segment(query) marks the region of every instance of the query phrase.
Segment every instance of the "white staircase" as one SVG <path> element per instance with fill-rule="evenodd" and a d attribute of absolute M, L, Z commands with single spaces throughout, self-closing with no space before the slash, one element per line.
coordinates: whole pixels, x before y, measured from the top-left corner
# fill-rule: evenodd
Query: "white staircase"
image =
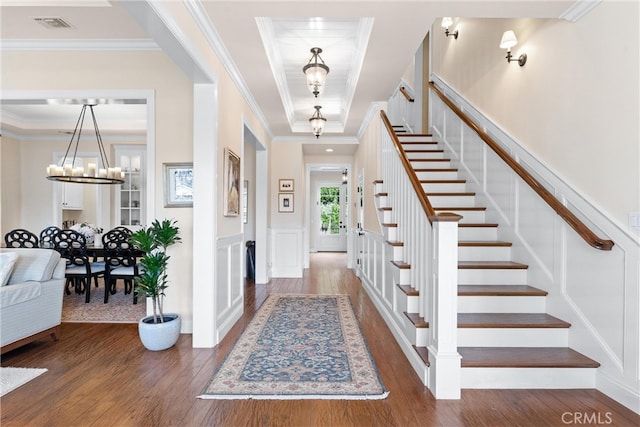
<path fill-rule="evenodd" d="M 595 373 L 598 363 L 569 348 L 568 330 L 571 325 L 546 313 L 546 292 L 529 283 L 527 273 L 527 266 L 512 258 L 511 243 L 498 240 L 498 224 L 487 223 L 485 219 L 486 208 L 477 205 L 475 193 L 468 191 L 464 177 L 453 167 L 444 150 L 430 136 L 397 133 L 407 157 L 436 212 L 453 212 L 463 217 L 459 224 L 458 305 L 458 352 L 462 355 L 461 388 L 595 388 Z M 402 312 L 404 335 L 427 365 L 428 324 L 418 313 L 419 297 L 411 283 L 411 266 L 405 262 L 403 247 L 404 243 L 397 240 L 394 207 L 389 205 L 384 182 L 376 181 L 375 200 L 393 266 L 392 280 L 397 289 L 397 310 Z"/>

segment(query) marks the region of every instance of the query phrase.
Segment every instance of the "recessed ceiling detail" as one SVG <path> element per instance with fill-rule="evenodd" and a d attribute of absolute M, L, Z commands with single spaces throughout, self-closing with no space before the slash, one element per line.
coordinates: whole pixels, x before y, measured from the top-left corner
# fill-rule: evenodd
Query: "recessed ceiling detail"
<path fill-rule="evenodd" d="M 322 104 L 323 116 L 327 119 L 324 133 L 343 133 L 357 84 L 373 25 L 373 18 L 273 18 L 259 17 L 256 21 L 272 72 L 274 76 L 291 131 L 309 133 L 309 111 L 313 111 L 314 105 Z M 327 77 L 326 86 L 323 93 L 315 99 L 308 89 L 305 75 L 301 72 L 302 68 L 309 61 L 309 50 L 317 46 L 322 48 L 322 58 L 331 68 L 331 73 Z"/>

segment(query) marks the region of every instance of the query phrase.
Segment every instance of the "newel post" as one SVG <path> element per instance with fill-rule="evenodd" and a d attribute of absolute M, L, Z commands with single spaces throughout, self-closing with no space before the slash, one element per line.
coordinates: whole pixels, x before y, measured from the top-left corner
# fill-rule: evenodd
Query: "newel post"
<path fill-rule="evenodd" d="M 452 213 L 443 213 L 433 219 L 432 281 L 429 298 L 430 309 L 429 328 L 429 388 L 434 395 L 436 399 L 460 399 L 461 369 L 461 357 L 457 349 L 457 310 L 458 264 L 458 223 L 462 217 Z"/>

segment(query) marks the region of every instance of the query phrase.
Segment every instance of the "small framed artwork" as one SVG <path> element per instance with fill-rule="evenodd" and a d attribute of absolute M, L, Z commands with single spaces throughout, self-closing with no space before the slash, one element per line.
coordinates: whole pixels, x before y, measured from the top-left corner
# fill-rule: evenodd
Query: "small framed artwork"
<path fill-rule="evenodd" d="M 164 177 L 164 195 L 165 207 L 193 207 L 193 163 L 163 163 Z"/>
<path fill-rule="evenodd" d="M 224 208 L 224 216 L 239 216 L 240 214 L 241 193 L 240 184 L 240 157 L 228 148 L 225 148 L 224 153 L 224 167 L 223 186 L 224 196 L 223 200 Z"/>
<path fill-rule="evenodd" d="M 278 193 L 278 212 L 283 213 L 290 213 L 294 212 L 294 193 Z"/>
<path fill-rule="evenodd" d="M 294 180 L 292 179 L 280 179 L 279 182 L 279 191 L 282 192 L 293 192 L 294 190 Z"/>

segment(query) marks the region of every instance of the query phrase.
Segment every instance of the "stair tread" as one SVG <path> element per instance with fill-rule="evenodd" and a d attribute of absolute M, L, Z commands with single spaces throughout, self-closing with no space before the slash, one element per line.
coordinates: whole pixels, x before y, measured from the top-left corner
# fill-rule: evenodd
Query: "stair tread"
<path fill-rule="evenodd" d="M 431 137 L 434 135 L 430 133 L 409 133 L 411 134 L 403 135 L 403 137 Z M 403 143 L 405 142 L 404 140 Z M 409 143 L 411 143 L 410 141 Z"/>
<path fill-rule="evenodd" d="M 398 224 L 396 223 L 382 223 L 381 226 L 386 227 L 393 228 L 398 227 Z"/>
<path fill-rule="evenodd" d="M 461 296 L 545 296 L 548 294 L 546 291 L 527 285 L 458 285 L 458 295 Z"/>
<path fill-rule="evenodd" d="M 459 347 L 458 352 L 462 355 L 461 367 L 557 367 L 596 368 L 600 366 L 599 363 L 576 351 L 570 348 L 564 347 Z"/>
<path fill-rule="evenodd" d="M 457 246 L 466 247 L 511 247 L 513 243 L 504 241 L 459 241 Z"/>
<path fill-rule="evenodd" d="M 516 262 L 510 261 L 458 261 L 458 269 L 527 269 L 528 265 Z"/>
<path fill-rule="evenodd" d="M 410 162 L 449 162 L 452 160 L 449 158 L 445 158 L 431 159 L 428 158 L 424 159 L 409 159 Z"/>
<path fill-rule="evenodd" d="M 390 211 L 393 209 L 390 207 L 379 207 L 378 210 L 381 211 Z"/>
<path fill-rule="evenodd" d="M 415 345 L 413 345 L 414 350 L 416 351 L 422 360 L 426 365 L 426 366 L 430 366 L 430 363 L 428 357 L 428 351 L 427 347 L 419 347 Z"/>
<path fill-rule="evenodd" d="M 434 210 L 438 210 L 457 211 L 486 211 L 487 207 L 477 207 L 474 206 L 470 207 L 433 207 Z"/>
<path fill-rule="evenodd" d="M 424 193 L 428 196 L 474 196 L 477 194 L 474 192 L 427 192 L 429 193 Z"/>
<path fill-rule="evenodd" d="M 428 328 L 429 324 L 424 318 L 420 316 L 416 313 L 412 313 L 404 312 L 404 314 L 412 323 L 416 328 Z"/>
<path fill-rule="evenodd" d="M 458 313 L 458 328 L 569 328 L 571 324 L 546 313 Z"/>
<path fill-rule="evenodd" d="M 466 180 L 462 179 L 454 179 L 456 180 L 451 179 L 453 180 L 420 180 L 419 182 L 422 184 L 445 184 L 462 183 L 466 183 Z"/>
<path fill-rule="evenodd" d="M 408 154 L 423 153 L 444 153 L 444 150 L 442 149 L 408 149 L 403 151 Z"/>
<path fill-rule="evenodd" d="M 419 291 L 413 288 L 409 285 L 403 285 L 397 284 L 396 286 L 403 291 L 404 294 L 408 296 L 419 296 Z"/>
<path fill-rule="evenodd" d="M 467 228 L 496 228 L 500 225 L 496 223 L 458 223 L 459 229 L 460 227 Z"/>
<path fill-rule="evenodd" d="M 439 168 L 441 169 L 435 168 L 414 168 L 415 173 L 422 172 L 456 172 L 459 170 L 456 168 Z"/>
<path fill-rule="evenodd" d="M 395 266 L 400 269 L 410 269 L 411 267 L 411 265 L 407 263 L 400 261 L 391 261 L 391 263 Z"/>
<path fill-rule="evenodd" d="M 400 241 L 393 241 L 387 240 L 386 243 L 392 246 L 399 247 L 405 246 L 404 245 L 404 243 Z"/>
<path fill-rule="evenodd" d="M 379 193 L 375 194 L 375 197 L 381 197 L 388 196 L 388 193 L 384 192 Z"/>

